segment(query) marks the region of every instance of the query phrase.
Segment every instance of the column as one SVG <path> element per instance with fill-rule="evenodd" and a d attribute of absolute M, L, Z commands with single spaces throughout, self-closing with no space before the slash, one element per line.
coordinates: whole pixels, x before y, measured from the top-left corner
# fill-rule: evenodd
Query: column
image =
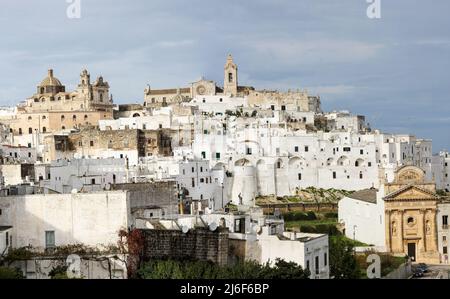
<path fill-rule="evenodd" d="M 402 252 L 405 252 L 404 239 L 404 210 L 401 210 L 399 211 L 400 215 L 400 240 L 401 248 Z"/>
<path fill-rule="evenodd" d="M 426 210 L 421 208 L 420 213 L 422 216 L 422 221 L 423 239 L 423 247 L 425 252 L 427 251 L 426 236 Z"/>
<path fill-rule="evenodd" d="M 387 248 L 388 252 L 392 252 L 392 242 L 391 238 L 392 236 L 390 224 L 391 220 L 390 218 L 391 212 L 390 210 L 385 210 L 385 225 L 386 229 L 385 230 L 388 235 L 386 235 L 386 250 Z"/>

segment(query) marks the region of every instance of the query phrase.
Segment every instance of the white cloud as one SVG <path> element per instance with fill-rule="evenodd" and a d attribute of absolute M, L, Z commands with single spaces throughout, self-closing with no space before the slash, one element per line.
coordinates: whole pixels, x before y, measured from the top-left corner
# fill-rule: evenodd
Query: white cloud
<path fill-rule="evenodd" d="M 307 89 L 311 91 L 315 94 L 324 95 L 330 95 L 328 94 L 337 95 L 341 95 L 353 93 L 356 90 L 356 86 L 344 85 L 335 85 L 333 86 L 322 86 L 308 87 Z"/>
<path fill-rule="evenodd" d="M 376 56 L 384 47 L 382 44 L 349 40 L 331 40 L 321 39 L 317 40 L 269 39 L 264 40 L 252 40 L 246 43 L 246 46 L 263 55 L 273 63 L 280 63 L 284 65 L 290 65 L 294 66 L 299 65 L 325 63 L 338 63 L 355 62 L 372 58 Z"/>

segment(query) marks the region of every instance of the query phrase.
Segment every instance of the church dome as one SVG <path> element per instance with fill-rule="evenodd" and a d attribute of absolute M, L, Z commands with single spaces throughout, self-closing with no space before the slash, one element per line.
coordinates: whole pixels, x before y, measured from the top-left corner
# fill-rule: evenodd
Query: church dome
<path fill-rule="evenodd" d="M 61 82 L 55 77 L 53 75 L 53 70 L 51 69 L 49 70 L 48 71 L 48 76 L 42 80 L 39 86 L 62 86 Z"/>

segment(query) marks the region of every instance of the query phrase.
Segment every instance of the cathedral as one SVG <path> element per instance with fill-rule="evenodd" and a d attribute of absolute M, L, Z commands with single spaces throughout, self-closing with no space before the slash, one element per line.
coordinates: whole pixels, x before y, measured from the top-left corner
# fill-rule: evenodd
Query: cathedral
<path fill-rule="evenodd" d="M 100 76 L 92 83 L 88 70 L 83 70 L 80 75 L 80 81 L 76 90 L 71 92 L 67 92 L 65 87 L 58 78 L 55 77 L 52 69 L 49 69 L 47 75 L 37 87 L 36 93 L 25 101 L 17 106 L 17 112 L 14 118 L 3 120 L 3 123 L 8 124 L 10 128 L 10 133 L 17 137 L 24 135 L 33 135 L 77 128 L 83 125 L 96 125 L 100 119 L 112 119 L 113 115 L 113 107 L 112 98 L 109 93 L 109 84 Z M 29 143 L 30 140 L 24 140 L 24 144 Z"/>
<path fill-rule="evenodd" d="M 255 88 L 247 86 L 238 86 L 238 66 L 234 63 L 232 55 L 228 55 L 224 68 L 224 82 L 223 87 L 220 87 L 213 81 L 202 78 L 198 81 L 191 83 L 189 87 L 165 89 L 152 89 L 148 85 L 144 92 L 144 105 L 147 107 L 155 108 L 188 101 L 198 96 L 207 96 L 222 95 L 232 97 L 239 97 L 246 96 Z"/>

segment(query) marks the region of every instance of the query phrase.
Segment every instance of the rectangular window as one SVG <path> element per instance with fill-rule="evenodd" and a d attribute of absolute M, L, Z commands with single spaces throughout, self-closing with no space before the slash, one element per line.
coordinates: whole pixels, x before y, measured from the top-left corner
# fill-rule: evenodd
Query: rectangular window
<path fill-rule="evenodd" d="M 216 153 L 216 159 L 220 159 L 220 153 Z"/>
<path fill-rule="evenodd" d="M 297 152 L 299 151 L 299 147 L 297 146 L 295 146 L 294 151 Z"/>
<path fill-rule="evenodd" d="M 194 178 L 190 179 L 192 180 L 192 187 L 195 187 L 195 179 Z"/>
<path fill-rule="evenodd" d="M 444 215 L 443 217 L 442 215 L 442 222 L 443 226 L 448 226 L 448 215 Z"/>
<path fill-rule="evenodd" d="M 206 157 L 206 153 L 207 152 L 203 151 L 201 153 L 202 158 L 205 159 Z"/>
<path fill-rule="evenodd" d="M 333 175 L 333 179 L 336 179 L 336 172 L 334 170 Z"/>
<path fill-rule="evenodd" d="M 200 172 L 203 172 L 203 167 L 201 165 L 200 169 Z"/>
<path fill-rule="evenodd" d="M 271 109 L 272 111 L 275 110 L 275 105 L 271 105 Z"/>
<path fill-rule="evenodd" d="M 90 146 L 93 147 L 94 145 L 94 141 L 90 141 Z"/>
<path fill-rule="evenodd" d="M 372 165 L 372 163 L 370 162 L 368 162 L 368 167 L 371 167 Z"/>
<path fill-rule="evenodd" d="M 343 150 L 345 152 L 350 152 L 351 150 L 351 148 L 349 147 L 344 147 Z"/>
<path fill-rule="evenodd" d="M 327 253 L 324 253 L 324 266 L 327 266 Z"/>
<path fill-rule="evenodd" d="M 360 155 L 363 155 L 363 150 L 361 148 L 360 152 Z"/>
<path fill-rule="evenodd" d="M 54 248 L 55 246 L 55 231 L 45 231 L 45 240 L 46 248 Z"/>
<path fill-rule="evenodd" d="M 245 219 L 235 219 L 234 224 L 234 232 L 237 233 L 244 233 L 245 231 Z"/>
<path fill-rule="evenodd" d="M 306 266 L 307 269 L 310 270 L 310 264 L 308 259 Z"/>
<path fill-rule="evenodd" d="M 8 248 L 9 244 L 9 234 L 7 231 L 5 235 L 6 239 L 5 237 L 5 243 Z"/>
<path fill-rule="evenodd" d="M 302 174 L 300 172 L 298 175 L 298 180 L 301 180 L 302 178 Z"/>
<path fill-rule="evenodd" d="M 308 152 L 309 151 L 309 147 L 307 146 L 305 146 L 305 152 Z"/>
<path fill-rule="evenodd" d="M 319 258 L 317 255 L 315 258 L 315 271 L 316 275 L 318 275 L 320 270 L 319 263 Z"/>
<path fill-rule="evenodd" d="M 443 254 L 447 254 L 448 252 L 447 246 L 444 246 L 443 249 Z"/>
<path fill-rule="evenodd" d="M 195 172 L 195 168 L 193 167 L 191 169 L 193 174 Z"/>
<path fill-rule="evenodd" d="M 286 106 L 284 105 L 282 105 L 281 108 L 282 111 L 285 111 L 286 110 Z"/>
<path fill-rule="evenodd" d="M 204 183 L 204 178 L 200 178 L 200 183 Z"/>

